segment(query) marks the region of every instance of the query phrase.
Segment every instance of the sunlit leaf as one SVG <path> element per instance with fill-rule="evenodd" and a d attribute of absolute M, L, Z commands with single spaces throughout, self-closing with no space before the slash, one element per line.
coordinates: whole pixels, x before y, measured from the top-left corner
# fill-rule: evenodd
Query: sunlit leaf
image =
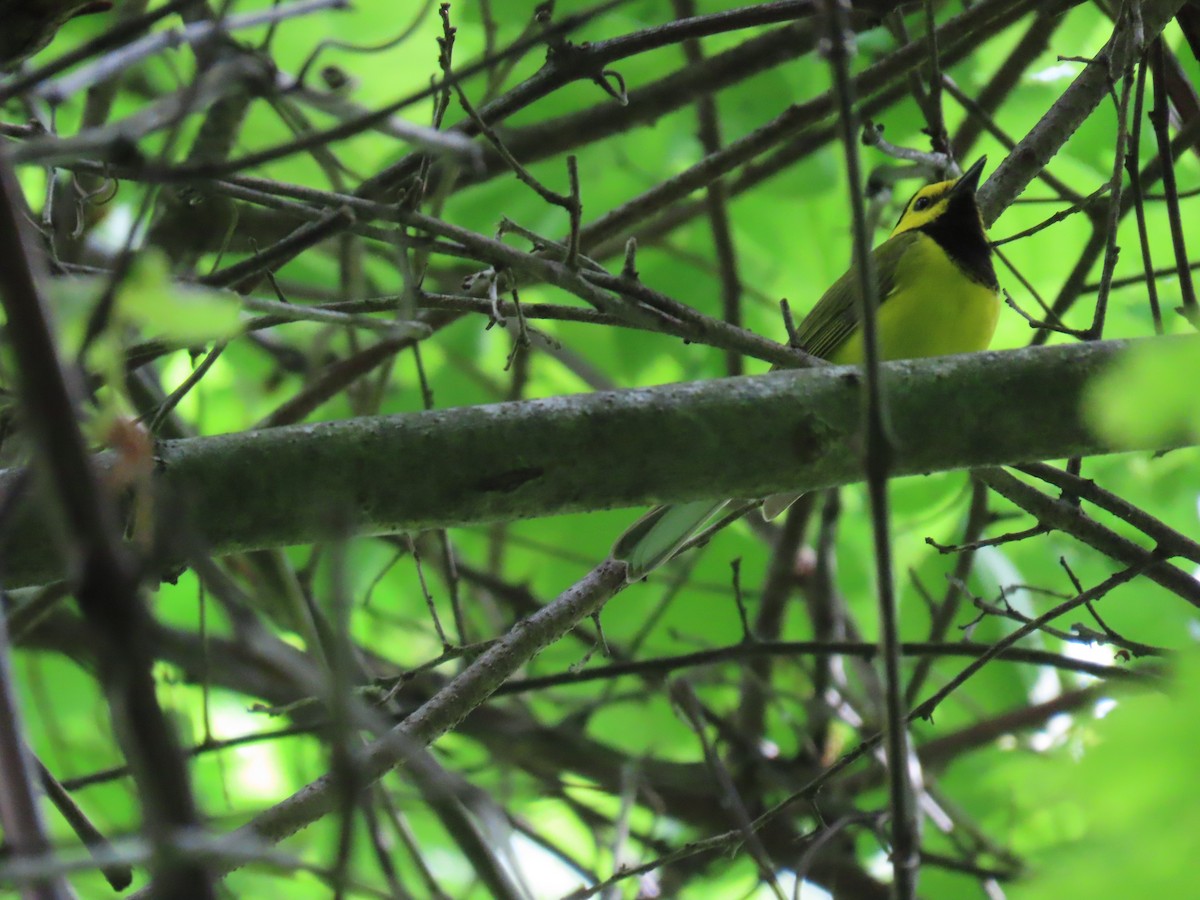
<path fill-rule="evenodd" d="M 118 297 L 120 315 L 137 326 L 147 336 L 185 345 L 228 339 L 241 330 L 241 308 L 234 294 L 179 283 L 171 279 L 165 259 L 157 253 L 143 253 L 137 257 L 128 276 L 123 282 Z"/>
<path fill-rule="evenodd" d="M 1086 726 L 1090 737 L 1082 752 L 1068 747 L 1056 753 L 1055 765 L 1032 759 L 1009 770 L 1008 776 L 1022 783 L 1022 794 L 1039 799 L 1030 811 L 1042 823 L 1029 831 L 1031 878 L 1009 895 L 1016 898 L 1151 896 L 1172 897 L 1191 877 L 1200 843 L 1200 806 L 1189 786 L 1195 783 L 1195 748 L 1200 742 L 1200 656 L 1191 651 L 1178 661 L 1175 676 L 1165 693 L 1121 694 L 1116 707 L 1105 717 Z"/>
<path fill-rule="evenodd" d="M 1185 442 L 1200 434 L 1200 408 L 1193 388 L 1200 378 L 1200 354 L 1194 341 L 1178 340 L 1157 340 L 1137 345 L 1125 354 L 1118 364 L 1090 385 L 1084 411 L 1095 429 L 1114 447 L 1156 447 Z"/>

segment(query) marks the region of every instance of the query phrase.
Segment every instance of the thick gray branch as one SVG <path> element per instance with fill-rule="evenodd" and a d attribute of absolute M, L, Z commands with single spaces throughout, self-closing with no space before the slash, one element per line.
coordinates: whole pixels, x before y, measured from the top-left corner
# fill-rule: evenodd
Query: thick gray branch
<path fill-rule="evenodd" d="M 346 421 L 168 442 L 160 447 L 160 522 L 182 557 L 200 547 L 212 553 L 299 544 L 337 535 L 348 518 L 365 534 L 390 533 L 664 502 L 806 490 L 854 482 L 861 477 L 859 375 L 853 368 L 826 368 Z M 895 444 L 895 476 L 1107 452 L 1111 449 L 1087 429 L 1078 409 L 1087 382 L 1134 342 L 1113 341 L 892 363 L 883 367 L 890 427 Z M 50 538 L 31 502 L 0 546 L 0 563 L 7 588 L 46 579 L 57 573 Z M 11 491 L 19 472 L 0 473 L 0 495 Z"/>

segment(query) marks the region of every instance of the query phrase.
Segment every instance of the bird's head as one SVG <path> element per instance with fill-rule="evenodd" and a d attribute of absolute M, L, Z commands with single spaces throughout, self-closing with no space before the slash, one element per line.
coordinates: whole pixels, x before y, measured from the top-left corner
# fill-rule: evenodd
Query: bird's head
<path fill-rule="evenodd" d="M 908 202 L 890 236 L 925 227 L 943 217 L 955 219 L 961 217 L 964 224 L 979 218 L 975 195 L 986 157 L 980 157 L 960 178 L 928 185 L 920 189 Z"/>

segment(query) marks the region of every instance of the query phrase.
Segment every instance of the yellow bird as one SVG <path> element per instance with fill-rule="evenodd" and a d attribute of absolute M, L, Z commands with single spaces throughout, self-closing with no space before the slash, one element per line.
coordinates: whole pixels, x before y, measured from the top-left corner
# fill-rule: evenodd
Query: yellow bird
<path fill-rule="evenodd" d="M 909 200 L 888 239 L 872 251 L 878 300 L 877 329 L 882 359 L 891 360 L 947 355 L 985 350 L 993 337 L 1000 306 L 999 286 L 991 259 L 991 251 L 975 196 L 986 156 L 970 167 L 960 178 L 924 186 Z M 641 518 L 619 538 L 613 549 L 613 557 L 627 562 L 629 579 L 634 581 L 670 559 L 731 501 L 700 501 L 656 508 Z M 861 364 L 863 355 L 858 274 L 851 268 L 829 288 L 796 330 L 801 348 L 835 364 Z M 769 517 L 783 510 L 794 497 L 788 495 L 783 503 L 768 497 L 763 510 Z"/>

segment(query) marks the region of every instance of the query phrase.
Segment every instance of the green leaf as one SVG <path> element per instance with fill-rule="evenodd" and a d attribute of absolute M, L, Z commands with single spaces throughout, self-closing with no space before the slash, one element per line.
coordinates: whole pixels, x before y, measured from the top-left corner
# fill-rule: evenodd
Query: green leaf
<path fill-rule="evenodd" d="M 1097 433 L 1116 448 L 1163 446 L 1193 439 L 1200 431 L 1200 410 L 1195 401 L 1194 386 L 1200 375 L 1200 359 L 1193 341 L 1164 340 L 1150 342 L 1130 350 L 1117 365 L 1094 382 L 1085 401 L 1084 415 Z"/>
<path fill-rule="evenodd" d="M 161 255 L 150 253 L 138 257 L 120 290 L 118 297 L 119 316 L 134 324 L 148 336 L 183 345 L 201 344 L 233 337 L 241 331 L 241 305 L 231 293 L 172 283 L 166 261 Z"/>
<path fill-rule="evenodd" d="M 1041 845 L 1030 855 L 1034 878 L 1010 896 L 1024 898 L 1179 896 L 1183 885 L 1192 882 L 1194 860 L 1200 845 L 1200 810 L 1188 786 L 1195 783 L 1195 748 L 1200 740 L 1200 658 L 1193 654 L 1180 659 L 1179 671 L 1169 692 L 1123 696 L 1109 716 L 1088 727 L 1087 748 L 1078 761 L 1027 759 L 1008 773 L 1030 805 L 1021 830 L 1025 839 Z M 1078 755 L 1078 747 L 1068 747 L 1059 756 Z"/>

